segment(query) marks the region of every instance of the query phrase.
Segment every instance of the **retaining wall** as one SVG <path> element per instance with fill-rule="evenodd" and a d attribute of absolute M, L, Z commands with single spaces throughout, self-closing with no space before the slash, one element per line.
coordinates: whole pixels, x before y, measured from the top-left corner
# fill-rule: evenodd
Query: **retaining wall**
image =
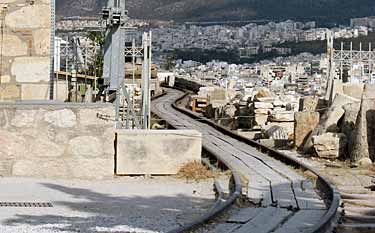
<path fill-rule="evenodd" d="M 53 105 L 47 104 L 1 104 L 0 109 L 0 176 L 13 176 L 47 178 L 100 178 L 114 176 L 114 141 L 115 133 L 113 120 L 114 114 L 114 107 L 109 104 L 84 104 L 57 104 Z"/>

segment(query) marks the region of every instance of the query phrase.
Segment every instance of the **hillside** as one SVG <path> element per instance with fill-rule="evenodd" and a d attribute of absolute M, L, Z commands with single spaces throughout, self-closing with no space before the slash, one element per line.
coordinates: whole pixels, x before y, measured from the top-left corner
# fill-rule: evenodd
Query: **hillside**
<path fill-rule="evenodd" d="M 375 14 L 375 1 L 371 0 L 269 0 L 172 0 L 127 0 L 127 7 L 131 17 L 146 19 L 155 19 L 183 21 L 245 20 L 263 19 L 282 20 L 286 19 L 307 20 L 315 20 L 323 23 L 327 22 L 348 23 L 349 19 L 355 17 L 369 16 Z M 59 0 L 57 3 L 57 12 L 58 16 L 80 16 L 97 15 L 105 1 L 101 0 Z"/>

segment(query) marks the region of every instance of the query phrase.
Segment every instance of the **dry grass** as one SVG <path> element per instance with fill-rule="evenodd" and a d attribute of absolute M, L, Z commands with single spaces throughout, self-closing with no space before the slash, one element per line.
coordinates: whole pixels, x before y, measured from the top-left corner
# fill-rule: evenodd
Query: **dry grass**
<path fill-rule="evenodd" d="M 197 161 L 194 161 L 184 164 L 180 170 L 177 175 L 178 178 L 184 178 L 188 180 L 193 180 L 198 181 L 216 177 L 215 176 L 214 173 L 208 169 L 208 168 L 201 164 L 201 162 Z"/>

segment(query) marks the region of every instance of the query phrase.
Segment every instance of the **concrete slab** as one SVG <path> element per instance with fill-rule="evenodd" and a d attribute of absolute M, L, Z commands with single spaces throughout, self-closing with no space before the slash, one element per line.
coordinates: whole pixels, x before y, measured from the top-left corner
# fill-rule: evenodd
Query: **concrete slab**
<path fill-rule="evenodd" d="M 177 174 L 181 167 L 189 161 L 201 161 L 202 143 L 202 135 L 200 132 L 193 130 L 155 130 L 150 131 L 140 130 L 117 130 L 116 174 L 120 175 L 130 175 L 145 174 L 164 175 Z"/>

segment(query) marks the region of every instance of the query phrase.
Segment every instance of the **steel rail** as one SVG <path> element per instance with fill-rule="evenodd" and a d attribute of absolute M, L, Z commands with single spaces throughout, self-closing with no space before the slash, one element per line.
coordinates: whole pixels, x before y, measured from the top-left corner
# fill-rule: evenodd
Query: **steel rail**
<path fill-rule="evenodd" d="M 320 194 L 328 208 L 328 209 L 317 225 L 316 224 L 308 233 L 323 233 L 330 230 L 338 212 L 341 200 L 340 194 L 330 182 L 316 170 L 310 166 L 291 156 L 287 155 L 265 146 L 253 140 L 251 140 L 235 133 L 219 125 L 213 121 L 192 112 L 184 108 L 178 106 L 178 103 L 182 101 L 189 93 L 184 92 L 172 105 L 172 108 L 183 114 L 210 126 L 222 133 L 244 143 L 256 148 L 261 152 L 266 154 L 275 159 L 292 166 L 297 169 L 301 169 L 305 171 L 309 171 L 317 177 L 316 187 L 320 192 Z M 213 210 L 191 223 L 169 232 L 169 233 L 186 232 L 197 228 L 221 213 L 226 209 L 233 204 L 235 200 L 239 198 L 241 194 L 241 181 L 235 170 L 225 159 L 218 156 L 218 160 L 225 164 L 232 172 L 236 186 L 236 190 L 226 202 L 219 208 Z M 215 155 L 217 154 L 212 151 L 207 151 Z M 181 91 L 185 91 L 178 88 L 175 88 Z"/>

